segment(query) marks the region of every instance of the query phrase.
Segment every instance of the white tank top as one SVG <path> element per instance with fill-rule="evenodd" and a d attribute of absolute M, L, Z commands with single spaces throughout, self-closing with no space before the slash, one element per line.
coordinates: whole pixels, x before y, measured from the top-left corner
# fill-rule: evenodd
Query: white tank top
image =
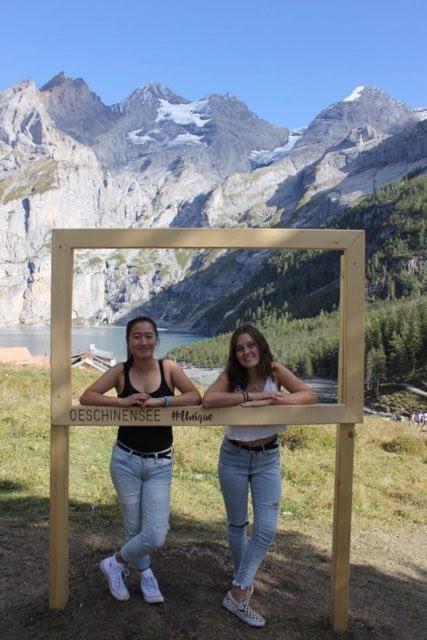
<path fill-rule="evenodd" d="M 225 434 L 228 439 L 246 442 L 252 441 L 274 435 L 280 432 L 283 432 L 287 430 L 287 425 L 266 425 L 262 426 L 251 426 L 245 427 L 227 426 L 226 429 Z M 276 392 L 278 391 L 278 387 L 275 381 L 270 377 L 268 377 L 264 386 L 264 391 Z M 242 393 L 241 388 L 236 388 L 235 392 Z"/>

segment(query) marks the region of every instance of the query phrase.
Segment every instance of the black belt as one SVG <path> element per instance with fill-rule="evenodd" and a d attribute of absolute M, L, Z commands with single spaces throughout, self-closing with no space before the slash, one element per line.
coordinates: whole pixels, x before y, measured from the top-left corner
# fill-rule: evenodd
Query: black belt
<path fill-rule="evenodd" d="M 153 452 L 147 453 L 132 449 L 123 444 L 119 441 L 116 441 L 117 446 L 121 449 L 132 455 L 135 455 L 144 458 L 166 458 L 171 459 L 172 455 L 172 448 L 159 452 Z"/>
<path fill-rule="evenodd" d="M 253 446 L 246 445 L 241 442 L 236 440 L 232 440 L 227 438 L 228 442 L 237 447 L 256 452 L 278 448 L 279 444 L 276 437 L 274 440 L 270 441 L 263 445 L 259 445 Z"/>

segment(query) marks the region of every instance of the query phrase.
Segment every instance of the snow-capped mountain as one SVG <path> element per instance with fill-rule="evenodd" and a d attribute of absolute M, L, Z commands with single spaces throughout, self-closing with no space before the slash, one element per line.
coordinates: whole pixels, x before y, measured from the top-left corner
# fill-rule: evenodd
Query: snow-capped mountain
<path fill-rule="evenodd" d="M 247 226 L 317 226 L 329 212 L 416 168 L 427 166 L 426 127 L 420 115 L 377 89 L 358 86 L 349 96 L 325 109 L 306 127 L 290 132 L 261 120 L 233 95 L 210 95 L 191 102 L 157 82 L 139 88 L 123 101 L 110 107 L 102 103 L 82 79 L 72 80 L 60 73 L 38 90 L 32 81 L 24 81 L 0 94 L 0 233 L 6 240 L 0 247 L 0 324 L 49 322 L 50 233 L 52 227 Z M 79 252 L 76 264 L 73 315 L 76 322 L 113 322 L 145 300 L 153 299 L 152 307 L 163 322 L 191 322 L 198 306 L 244 283 L 259 265 L 257 257 L 238 252 L 231 258 L 212 251 L 207 258 L 187 252 L 148 251 Z M 216 285 L 206 280 L 214 274 Z M 203 275 L 194 274 L 202 265 Z"/>
<path fill-rule="evenodd" d="M 132 177 L 143 189 L 147 196 L 141 207 L 140 217 L 158 226 L 180 225 L 182 202 L 193 203 L 200 194 L 209 192 L 219 180 L 234 172 L 248 172 L 252 169 L 251 154 L 261 149 L 271 150 L 288 143 L 288 130 L 271 125 L 259 118 L 234 96 L 213 94 L 195 101 L 190 101 L 158 83 L 152 83 L 138 88 L 120 103 L 107 107 L 89 89 L 82 79 L 72 80 L 60 73 L 41 88 L 41 96 L 50 117 L 59 128 L 94 150 L 100 164 L 121 182 L 126 182 Z M 82 105 L 81 110 L 75 108 L 76 103 Z"/>
<path fill-rule="evenodd" d="M 248 110 L 247 106 L 232 95 L 209 95 L 199 100 L 189 101 L 161 84 L 151 83 L 135 90 L 123 101 L 109 107 L 93 94 L 82 79 L 71 80 L 61 73 L 41 88 L 47 111 L 57 126 L 80 141 L 92 146 L 101 164 L 106 168 L 117 171 L 124 167 L 138 174 L 144 173 L 153 174 L 173 162 L 179 157 L 185 163 L 195 166 L 199 172 L 223 177 L 232 171 L 245 171 L 251 168 L 249 155 L 262 147 L 270 150 L 288 141 L 288 130 L 274 126 L 264 121 Z"/>
<path fill-rule="evenodd" d="M 293 149 L 293 159 L 300 166 L 305 165 L 317 159 L 323 153 L 343 143 L 352 133 L 357 135 L 357 130 L 361 129 L 359 139 L 362 143 L 366 138 L 364 131 L 369 131 L 369 137 L 380 140 L 400 130 L 408 124 L 416 122 L 417 118 L 413 111 L 403 103 L 392 98 L 378 89 L 371 87 L 359 86 L 344 99 L 333 104 L 318 114 L 305 130 Z"/>

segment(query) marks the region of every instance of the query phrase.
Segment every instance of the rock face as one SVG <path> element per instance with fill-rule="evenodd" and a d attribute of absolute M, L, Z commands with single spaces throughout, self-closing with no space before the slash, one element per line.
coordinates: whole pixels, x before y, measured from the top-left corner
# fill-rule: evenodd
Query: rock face
<path fill-rule="evenodd" d="M 233 96 L 210 95 L 192 103 L 156 82 L 137 89 L 124 101 L 112 106 L 104 105 L 82 79 L 72 80 L 59 73 L 38 91 L 32 81 L 25 81 L 0 94 L 0 279 L 0 325 L 33 324 L 49 322 L 51 229 L 72 227 L 135 228 L 155 226 L 317 226 L 331 212 L 382 185 L 427 165 L 426 126 L 420 111 L 414 112 L 377 89 L 359 87 L 347 98 L 323 111 L 305 128 L 293 132 L 267 124 Z M 240 287 L 259 267 L 260 255 L 236 252 L 229 256 L 216 252 L 118 251 L 76 252 L 73 313 L 75 322 L 107 323 L 121 320 L 142 304 L 166 324 L 192 325 L 205 307 L 222 295 Z"/>
<path fill-rule="evenodd" d="M 79 78 L 74 80 L 67 77 L 61 72 L 40 88 L 40 96 L 50 117 L 57 127 L 80 142 L 90 145 L 94 142 L 96 138 L 115 126 L 120 118 L 114 111 L 102 103 L 99 97 L 91 91 L 83 79 Z"/>
<path fill-rule="evenodd" d="M 0 181 L 0 233 L 3 240 L 0 250 L 0 324 L 19 324 L 48 323 L 50 314 L 50 236 L 52 228 L 83 227 L 137 227 L 141 216 L 141 206 L 148 198 L 139 184 L 130 180 L 119 181 L 102 168 L 92 150 L 56 128 L 46 111 L 43 100 L 32 82 L 26 82 L 3 93 L 0 100 L 0 142 L 2 154 Z M 137 303 L 159 290 L 158 271 L 162 269 L 162 283 L 173 282 L 183 276 L 183 271 L 172 254 L 165 258 L 157 252 L 140 252 L 128 257 L 128 267 L 125 255 L 112 251 L 96 252 L 77 252 L 73 317 L 78 322 L 110 322 L 115 316 L 116 310 L 123 304 Z"/>

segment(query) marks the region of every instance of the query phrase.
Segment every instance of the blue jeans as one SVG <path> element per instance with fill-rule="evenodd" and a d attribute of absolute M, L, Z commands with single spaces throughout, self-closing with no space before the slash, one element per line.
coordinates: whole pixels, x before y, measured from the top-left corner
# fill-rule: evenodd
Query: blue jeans
<path fill-rule="evenodd" d="M 281 492 L 280 454 L 279 447 L 257 452 L 250 451 L 233 445 L 225 438 L 221 446 L 218 467 L 219 479 L 227 513 L 228 539 L 235 571 L 233 585 L 243 589 L 251 585 L 259 568 L 276 533 Z M 248 521 L 248 494 L 250 486 L 254 517 L 252 535 L 249 539 L 247 533 Z"/>
<path fill-rule="evenodd" d="M 115 444 L 113 448 L 110 466 L 111 477 L 121 506 L 123 518 L 125 543 L 120 550 L 121 557 L 133 567 L 142 571 L 150 566 L 150 553 L 163 545 L 169 528 L 170 498 L 172 475 L 172 453 L 170 458 L 145 458 L 131 454 L 121 449 Z"/>

